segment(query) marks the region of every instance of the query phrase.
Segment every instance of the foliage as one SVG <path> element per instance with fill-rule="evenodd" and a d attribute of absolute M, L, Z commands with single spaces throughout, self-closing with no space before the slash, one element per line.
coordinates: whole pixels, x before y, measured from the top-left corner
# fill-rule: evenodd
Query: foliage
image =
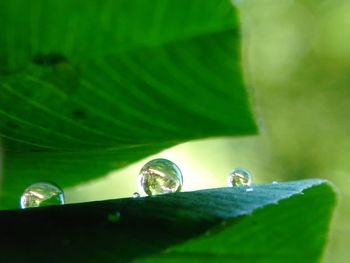
<path fill-rule="evenodd" d="M 334 192 L 327 182 L 320 180 L 306 180 L 294 182 L 254 186 L 254 190 L 249 192 L 242 188 L 221 188 L 141 198 L 133 198 L 51 207 L 47 207 L 22 210 L 4 211 L 0 213 L 0 241 L 2 245 L 0 258 L 17 262 L 32 260 L 43 262 L 74 262 L 78 261 L 91 262 L 126 262 L 134 260 L 138 262 L 290 262 L 318 262 L 324 246 L 329 221 L 335 200 Z"/>
<path fill-rule="evenodd" d="M 244 83 L 240 55 L 241 42 L 238 15 L 229 0 L 189 1 L 126 1 L 103 1 L 34 0 L 25 2 L 4 0 L 0 4 L 0 23 L 3 27 L 0 39 L 0 126 L 2 158 L 0 204 L 1 209 L 16 208 L 21 191 L 32 182 L 51 180 L 63 187 L 73 185 L 105 174 L 110 170 L 123 167 L 141 158 L 181 142 L 216 136 L 239 136 L 257 133 L 257 129 L 250 106 L 250 100 Z M 1 248 L 0 258 L 12 262 L 35 261 L 70 262 L 83 260 L 87 262 L 109 262 L 138 260 L 146 262 L 217 262 L 317 262 L 321 256 L 335 197 L 329 184 L 320 180 L 304 181 L 256 186 L 251 193 L 242 188 L 224 188 L 166 195 L 149 198 L 125 199 L 25 210 L 5 210 L 0 212 Z M 309 209 L 317 205 L 317 211 Z"/>
<path fill-rule="evenodd" d="M 34 181 L 51 180 L 63 187 L 70 186 L 107 173 L 160 150 L 184 141 L 215 136 L 241 135 L 252 134 L 257 130 L 253 120 L 244 86 L 240 61 L 240 41 L 237 15 L 229 1 L 191 1 L 191 5 L 184 1 L 122 1 L 90 1 L 88 5 L 82 1 L 43 1 L 28 1 L 20 5 L 15 1 L 1 3 L 4 15 L 0 17 L 5 32 L 0 37 L 0 56 L 4 62 L 0 79 L 0 128 L 5 152 L 1 208 L 17 207 L 18 197 L 23 189 Z"/>

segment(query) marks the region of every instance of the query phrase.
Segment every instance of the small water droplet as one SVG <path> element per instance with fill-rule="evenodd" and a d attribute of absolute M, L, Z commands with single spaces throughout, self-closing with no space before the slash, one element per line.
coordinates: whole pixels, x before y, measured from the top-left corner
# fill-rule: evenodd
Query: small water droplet
<path fill-rule="evenodd" d="M 115 211 L 117 212 L 109 213 L 108 216 L 108 220 L 111 222 L 117 222 L 119 221 L 121 216 L 119 211 Z"/>
<path fill-rule="evenodd" d="M 171 193 L 180 191 L 182 187 L 183 183 L 183 179 L 182 174 L 180 170 L 176 164 L 166 159 L 154 159 L 144 165 L 139 174 L 138 180 L 139 182 L 139 189 L 149 196 L 153 195 Z"/>
<path fill-rule="evenodd" d="M 252 192 L 254 189 L 250 187 L 248 188 L 246 188 L 246 192 Z"/>
<path fill-rule="evenodd" d="M 228 177 L 228 185 L 231 186 L 235 187 L 244 186 L 249 186 L 251 185 L 252 179 L 251 173 L 247 170 L 243 168 L 235 168 L 230 174 Z"/>
<path fill-rule="evenodd" d="M 140 195 L 138 192 L 134 192 L 132 196 L 133 198 L 137 198 L 141 196 Z"/>
<path fill-rule="evenodd" d="M 277 181 L 273 181 L 272 184 L 278 184 L 278 182 Z"/>
<path fill-rule="evenodd" d="M 64 194 L 62 189 L 56 185 L 48 182 L 39 182 L 33 184 L 26 188 L 22 195 L 20 200 L 20 204 L 21 208 L 40 207 L 45 206 L 56 205 L 60 205 L 64 204 Z"/>

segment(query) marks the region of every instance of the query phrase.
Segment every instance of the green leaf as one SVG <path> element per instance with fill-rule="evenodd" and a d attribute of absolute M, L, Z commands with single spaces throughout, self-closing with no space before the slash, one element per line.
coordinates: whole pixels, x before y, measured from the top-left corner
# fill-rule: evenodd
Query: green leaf
<path fill-rule="evenodd" d="M 1 1 L 0 6 L 0 22 L 2 29 L 0 40 L 0 130 L 4 158 L 2 170 L 3 183 L 0 195 L 0 208 L 17 207 L 21 191 L 35 181 L 53 181 L 62 187 L 70 186 L 103 175 L 112 170 L 123 167 L 139 159 L 179 143 L 191 140 L 216 136 L 232 136 L 254 134 L 257 129 L 251 112 L 241 70 L 239 24 L 236 11 L 229 0 L 213 1 L 127 1 L 102 1 L 39 0 L 35 1 Z"/>
<path fill-rule="evenodd" d="M 279 263 L 292 262 L 318 262 L 322 254 L 330 219 L 335 202 L 335 195 L 329 184 L 322 180 L 315 179 L 293 182 L 254 186 L 253 191 L 247 191 L 243 188 L 221 188 L 134 199 L 132 198 L 80 204 L 19 210 L 0 211 L 0 243 L 2 244 L 0 257 L 3 261 L 20 262 L 28 261 L 45 262 L 127 262 L 131 261 L 144 262 L 273 262 Z"/>
<path fill-rule="evenodd" d="M 88 2 L 81 0 L 72 1 L 66 0 L 32 0 L 28 1 L 14 0 L 10 2 L 2 1 L 0 5 L 0 21 L 2 33 L 0 37 L 0 58 L 2 62 L 0 66 L 0 72 L 12 72 L 25 67 L 32 61 L 46 63 L 42 56 L 49 54 L 62 54 L 74 63 L 81 63 L 88 60 L 111 55 L 148 46 L 156 46 L 181 40 L 237 27 L 236 14 L 230 2 L 226 0 L 210 0 L 206 1 L 194 0 L 190 2 L 183 0 L 172 1 L 166 0 L 119 0 L 115 1 L 105 0 L 92 0 Z M 49 65 L 51 60 L 45 60 Z"/>

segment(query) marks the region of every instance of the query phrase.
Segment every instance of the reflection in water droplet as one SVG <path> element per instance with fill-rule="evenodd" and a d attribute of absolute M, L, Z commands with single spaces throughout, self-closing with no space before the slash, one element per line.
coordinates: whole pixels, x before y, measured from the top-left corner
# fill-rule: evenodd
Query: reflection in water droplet
<path fill-rule="evenodd" d="M 250 187 L 251 188 L 246 188 L 246 192 L 252 192 L 254 189 Z"/>
<path fill-rule="evenodd" d="M 272 184 L 278 184 L 278 182 L 277 181 L 273 181 Z"/>
<path fill-rule="evenodd" d="M 150 196 L 153 195 L 169 193 L 177 192 L 181 190 L 183 183 L 183 179 L 182 174 L 179 168 L 172 162 L 168 160 L 164 159 L 154 159 L 144 165 L 140 172 L 138 177 L 139 185 L 140 190 Z"/>
<path fill-rule="evenodd" d="M 118 222 L 120 219 L 121 215 L 119 211 L 115 211 L 117 212 L 109 213 L 108 216 L 109 217 L 107 217 L 110 222 Z"/>
<path fill-rule="evenodd" d="M 22 195 L 20 200 L 20 204 L 21 208 L 39 207 L 46 206 L 55 205 L 59 205 L 64 204 L 64 195 L 63 190 L 56 185 L 51 183 L 45 182 L 39 182 L 33 184 L 26 188 Z"/>
<path fill-rule="evenodd" d="M 252 178 L 251 173 L 247 170 L 243 168 L 235 168 L 230 174 L 228 177 L 228 185 L 236 187 L 237 186 L 250 186 L 251 184 Z"/>
<path fill-rule="evenodd" d="M 132 196 L 133 198 L 137 198 L 141 196 L 140 195 L 138 192 L 134 192 Z"/>

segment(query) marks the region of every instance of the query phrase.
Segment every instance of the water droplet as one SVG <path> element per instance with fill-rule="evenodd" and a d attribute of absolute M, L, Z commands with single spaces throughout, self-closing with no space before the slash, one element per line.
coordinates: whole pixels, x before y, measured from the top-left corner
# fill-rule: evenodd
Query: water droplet
<path fill-rule="evenodd" d="M 117 222 L 119 221 L 121 216 L 119 211 L 115 211 L 117 212 L 109 213 L 108 216 L 108 220 L 111 222 Z"/>
<path fill-rule="evenodd" d="M 228 177 L 228 185 L 231 186 L 235 187 L 238 186 L 250 186 L 251 184 L 252 178 L 251 173 L 247 170 L 243 168 L 235 168 L 230 174 Z"/>
<path fill-rule="evenodd" d="M 273 181 L 272 184 L 278 184 L 278 182 L 277 181 Z"/>
<path fill-rule="evenodd" d="M 246 188 L 246 192 L 252 192 L 254 189 L 250 187 L 248 188 Z"/>
<path fill-rule="evenodd" d="M 133 198 L 137 198 L 141 196 L 140 195 L 138 192 L 134 192 L 132 196 Z"/>
<path fill-rule="evenodd" d="M 56 185 L 48 182 L 39 182 L 33 184 L 26 188 L 22 195 L 20 200 L 20 204 L 21 208 L 39 207 L 46 206 L 55 205 L 59 205 L 64 204 L 64 195 L 63 190 Z"/>
<path fill-rule="evenodd" d="M 150 196 L 153 195 L 169 193 L 177 192 L 181 190 L 183 183 L 183 179 L 182 174 L 179 168 L 172 162 L 166 159 L 154 159 L 144 165 L 140 172 L 138 177 L 139 185 L 140 190 Z"/>

